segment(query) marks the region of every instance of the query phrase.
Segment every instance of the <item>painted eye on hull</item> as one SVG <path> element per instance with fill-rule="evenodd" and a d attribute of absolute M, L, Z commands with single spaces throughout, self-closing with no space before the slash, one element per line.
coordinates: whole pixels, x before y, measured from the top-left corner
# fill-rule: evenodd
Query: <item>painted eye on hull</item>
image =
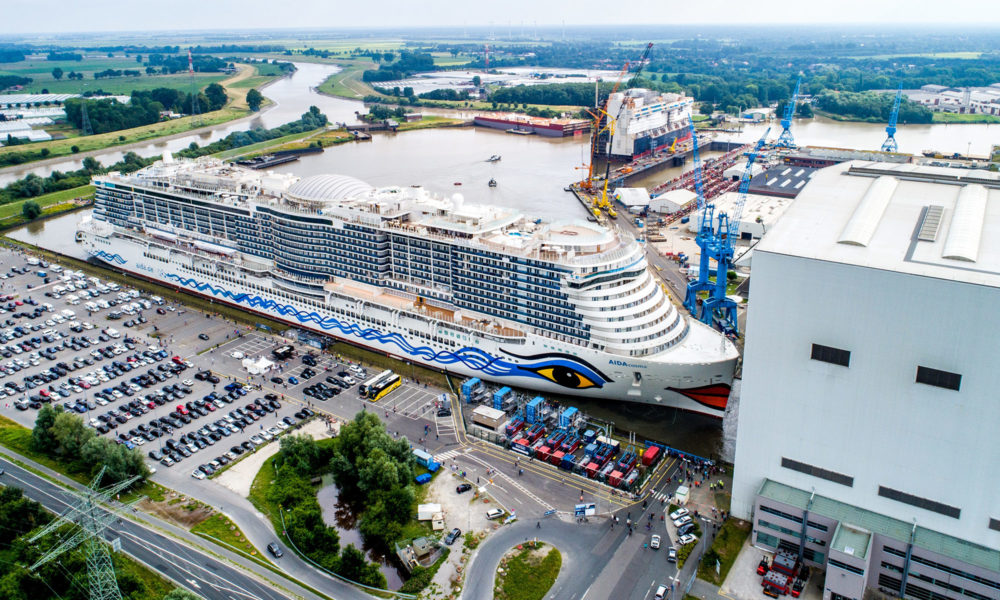
<path fill-rule="evenodd" d="M 585 389 L 598 386 L 599 384 L 593 381 L 585 375 L 569 367 L 561 365 L 547 366 L 534 369 L 528 369 L 541 377 L 567 388 L 574 389 Z"/>

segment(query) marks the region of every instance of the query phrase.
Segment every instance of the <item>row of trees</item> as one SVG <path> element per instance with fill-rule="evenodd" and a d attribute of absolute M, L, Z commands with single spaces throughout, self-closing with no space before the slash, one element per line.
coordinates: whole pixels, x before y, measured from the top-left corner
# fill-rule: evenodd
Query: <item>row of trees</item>
<path fill-rule="evenodd" d="M 0 48 L 0 63 L 6 63 L 19 62 L 25 60 L 26 55 L 22 50 L 10 48 Z"/>
<path fill-rule="evenodd" d="M 855 119 L 876 122 L 886 122 L 889 118 L 894 104 L 895 94 L 867 92 L 860 93 L 827 91 L 814 98 L 814 103 L 817 108 L 829 113 Z M 904 97 L 901 102 L 898 117 L 899 123 L 932 123 L 933 113 L 929 109 Z"/>
<path fill-rule="evenodd" d="M 152 90 L 132 92 L 130 102 L 123 103 L 110 99 L 101 99 L 95 100 L 76 98 L 66 99 L 65 106 L 67 120 L 77 128 L 82 128 L 82 107 L 86 105 L 88 116 L 94 133 L 103 133 L 147 125 L 160 120 L 162 111 L 169 110 L 182 113 L 192 113 L 193 102 L 197 102 L 200 111 L 213 111 L 222 108 L 227 100 L 225 89 L 217 83 L 212 83 L 202 92 L 192 99 L 192 94 L 171 88 L 157 88 Z"/>
<path fill-rule="evenodd" d="M 367 82 L 390 81 L 405 78 L 416 72 L 432 71 L 436 69 L 433 58 L 430 54 L 404 50 L 400 52 L 399 60 L 390 64 L 382 64 L 377 70 L 365 70 L 362 74 L 362 79 Z"/>
<path fill-rule="evenodd" d="M 83 60 L 83 55 L 79 53 L 65 52 L 49 52 L 47 55 L 47 61 L 75 61 L 79 62 Z"/>
<path fill-rule="evenodd" d="M 127 70 L 106 69 L 106 70 L 93 73 L 94 79 L 99 79 L 117 77 L 139 77 L 143 74 L 138 70 L 133 70 L 125 69 Z"/>
<path fill-rule="evenodd" d="M 105 437 L 97 436 L 93 429 L 85 425 L 80 416 L 63 410 L 62 406 L 46 405 L 40 409 L 32 432 L 31 448 L 66 463 L 71 471 L 87 473 L 92 476 L 106 466 L 105 476 L 111 484 L 138 475 L 145 478 L 150 473 L 141 454 L 137 449 L 131 450 Z"/>
<path fill-rule="evenodd" d="M 0 74 L 0 91 L 17 85 L 24 86 L 29 84 L 33 81 L 31 78 L 14 75 L 6 75 Z"/>
<path fill-rule="evenodd" d="M 147 65 L 153 67 L 161 67 L 162 72 L 167 72 L 171 73 L 184 72 L 188 70 L 188 60 L 186 55 L 170 55 L 154 53 L 149 55 L 147 59 Z M 196 72 L 219 72 L 233 65 L 226 61 L 213 56 L 201 55 L 194 55 L 192 58 L 192 66 Z"/>
<path fill-rule="evenodd" d="M 310 435 L 281 437 L 279 454 L 275 459 L 276 470 L 274 482 L 267 491 L 267 501 L 282 511 L 286 533 L 300 551 L 325 568 L 355 581 L 377 587 L 384 587 L 386 582 L 377 565 L 368 563 L 363 552 L 351 544 L 341 548 L 337 531 L 325 524 L 311 479 L 317 474 L 328 471 L 335 444 L 333 440 L 317 443 Z"/>

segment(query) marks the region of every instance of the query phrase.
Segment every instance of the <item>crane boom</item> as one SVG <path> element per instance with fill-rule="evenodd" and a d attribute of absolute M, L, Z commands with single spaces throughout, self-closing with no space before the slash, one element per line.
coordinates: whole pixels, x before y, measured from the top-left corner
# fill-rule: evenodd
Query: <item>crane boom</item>
<path fill-rule="evenodd" d="M 896 152 L 898 149 L 898 145 L 894 137 L 896 130 L 899 109 L 901 104 L 902 90 L 901 83 L 896 94 L 888 125 L 886 128 L 887 136 L 886 140 L 882 144 L 881 150 L 885 152 Z"/>
<path fill-rule="evenodd" d="M 757 142 L 754 148 L 748 156 L 747 165 L 742 174 L 738 191 L 737 199 L 733 209 L 733 213 L 730 219 L 730 224 L 735 223 L 735 232 L 727 238 L 728 242 L 729 254 L 732 255 L 732 250 L 735 238 L 738 238 L 740 233 L 739 228 L 748 193 L 750 182 L 753 176 L 752 168 L 758 156 L 766 141 L 771 128 L 768 128 L 763 135 Z"/>

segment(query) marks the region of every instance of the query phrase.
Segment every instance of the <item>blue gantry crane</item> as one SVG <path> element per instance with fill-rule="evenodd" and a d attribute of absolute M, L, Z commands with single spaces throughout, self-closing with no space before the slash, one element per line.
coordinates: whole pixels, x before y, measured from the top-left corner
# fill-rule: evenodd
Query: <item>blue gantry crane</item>
<path fill-rule="evenodd" d="M 696 318 L 701 318 L 699 312 L 698 293 L 712 289 L 710 279 L 710 246 L 713 233 L 714 204 L 708 204 L 705 199 L 702 178 L 702 172 L 698 146 L 698 141 L 693 119 L 689 119 L 689 128 L 692 139 L 692 155 L 694 170 L 694 176 L 698 215 L 698 231 L 696 237 L 696 243 L 700 249 L 699 270 L 698 277 L 688 282 L 684 304 L 688 311 Z"/>
<path fill-rule="evenodd" d="M 780 122 L 782 127 L 782 131 L 774 145 L 781 148 L 793 148 L 796 146 L 790 129 L 796 106 L 800 88 L 801 80 L 801 75 L 797 81 L 790 101 L 786 107 L 784 116 Z"/>
<path fill-rule="evenodd" d="M 898 145 L 894 137 L 896 130 L 899 109 L 901 104 L 902 88 L 901 83 L 896 94 L 888 125 L 886 128 L 887 136 L 881 147 L 882 152 L 898 152 Z"/>
<path fill-rule="evenodd" d="M 735 255 L 735 240 L 740 239 L 740 224 L 750 184 L 753 174 L 752 169 L 770 131 L 769 127 L 747 157 L 747 165 L 742 173 L 736 201 L 731 216 L 721 210 L 718 214 L 718 223 L 709 246 L 710 257 L 716 259 L 716 271 L 715 280 L 710 289 L 709 297 L 704 300 L 701 307 L 700 319 L 704 322 L 714 325 L 728 335 L 738 335 L 739 331 L 737 315 L 737 303 L 727 296 L 728 277 Z"/>

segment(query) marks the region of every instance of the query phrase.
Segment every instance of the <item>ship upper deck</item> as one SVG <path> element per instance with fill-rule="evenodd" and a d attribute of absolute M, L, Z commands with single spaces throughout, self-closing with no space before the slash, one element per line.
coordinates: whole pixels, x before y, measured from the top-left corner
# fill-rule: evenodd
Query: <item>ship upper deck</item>
<path fill-rule="evenodd" d="M 110 173 L 96 179 L 101 182 L 147 187 L 183 198 L 194 198 L 253 211 L 266 208 L 295 215 L 325 216 L 342 221 L 449 243 L 458 243 L 506 254 L 573 265 L 599 265 L 619 260 L 634 246 L 634 239 L 625 232 L 580 220 L 552 222 L 529 218 L 517 210 L 491 205 L 467 203 L 462 195 L 438 196 L 421 187 L 374 187 L 353 177 L 337 175 L 319 175 L 303 178 L 288 174 L 255 171 L 210 158 L 176 160 L 169 156 L 133 174 Z"/>

